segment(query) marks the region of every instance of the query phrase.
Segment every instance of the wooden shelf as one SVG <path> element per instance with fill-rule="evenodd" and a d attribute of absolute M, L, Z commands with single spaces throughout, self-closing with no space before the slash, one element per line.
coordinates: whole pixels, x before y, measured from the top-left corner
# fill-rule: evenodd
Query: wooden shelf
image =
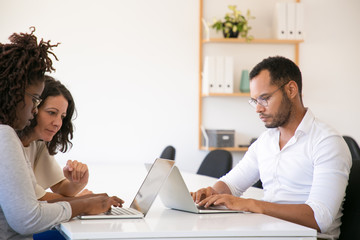
<path fill-rule="evenodd" d="M 204 38 L 203 43 L 235 43 L 254 44 L 298 44 L 303 42 L 305 40 L 298 40 L 278 39 L 254 39 L 250 41 L 245 40 L 247 39 L 239 38 L 214 38 L 210 39 L 205 39 Z"/>
<path fill-rule="evenodd" d="M 225 148 L 219 147 L 212 147 L 206 148 L 208 147 L 201 146 L 200 149 L 203 150 L 210 151 L 218 149 L 221 149 L 233 152 L 245 152 L 249 149 L 246 147 L 223 147 Z"/>
<path fill-rule="evenodd" d="M 250 93 L 244 93 L 238 92 L 236 93 L 216 93 L 202 94 L 202 97 L 250 97 Z"/>
<path fill-rule="evenodd" d="M 255 38 L 250 41 L 243 38 L 215 38 L 205 39 L 203 32 L 203 23 L 202 21 L 204 13 L 204 0 L 199 0 L 199 5 L 200 9 L 199 16 L 199 40 L 199 58 L 198 67 L 199 71 L 198 74 L 199 92 L 198 96 L 199 100 L 199 109 L 198 132 L 198 143 L 199 149 L 208 151 L 213 150 L 219 148 L 207 148 L 202 145 L 202 135 L 201 128 L 207 126 L 203 126 L 203 103 L 207 97 L 250 97 L 250 93 L 243 93 L 239 92 L 233 93 L 218 93 L 202 94 L 202 77 L 203 59 L 205 55 L 205 50 L 204 48 L 206 44 L 208 48 L 222 48 L 224 45 L 211 45 L 214 44 L 230 44 L 234 47 L 236 47 L 235 44 L 239 44 L 254 45 L 252 44 L 264 45 L 268 44 L 270 48 L 276 48 L 279 46 L 272 46 L 275 45 L 287 45 L 288 48 L 293 48 L 294 54 L 293 60 L 299 66 L 299 45 L 305 41 L 303 40 L 275 39 L 276 38 Z M 238 152 L 244 152 L 248 150 L 245 148 L 233 147 L 235 148 L 221 148 L 229 151 Z M 296 2 L 300 2 L 300 0 L 295 0 Z"/>

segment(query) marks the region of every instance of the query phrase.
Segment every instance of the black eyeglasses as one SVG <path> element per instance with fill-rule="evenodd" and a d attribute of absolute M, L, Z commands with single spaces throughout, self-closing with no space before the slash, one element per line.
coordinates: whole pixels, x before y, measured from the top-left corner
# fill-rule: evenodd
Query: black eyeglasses
<path fill-rule="evenodd" d="M 279 90 L 285 86 L 285 85 L 289 83 L 287 82 L 271 93 L 270 94 L 266 94 L 266 96 L 261 96 L 256 99 L 253 98 L 249 99 L 249 103 L 252 107 L 256 108 L 259 103 L 260 106 L 267 107 L 268 105 L 268 101 L 272 96 L 274 94 Z"/>
<path fill-rule="evenodd" d="M 39 97 L 34 95 L 27 92 L 24 93 L 26 94 L 32 98 L 32 100 L 34 107 L 33 107 L 34 109 L 38 107 L 42 101 L 43 100 Z"/>

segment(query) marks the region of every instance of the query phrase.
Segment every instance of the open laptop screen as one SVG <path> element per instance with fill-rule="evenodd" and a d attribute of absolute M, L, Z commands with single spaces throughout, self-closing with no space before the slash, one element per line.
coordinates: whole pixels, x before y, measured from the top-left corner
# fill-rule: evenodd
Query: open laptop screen
<path fill-rule="evenodd" d="M 158 158 L 154 163 L 151 168 L 142 184 L 137 193 L 133 201 L 130 206 L 130 207 L 135 209 L 145 214 L 146 214 L 156 197 L 156 196 L 169 175 L 174 164 L 174 161 L 163 159 Z"/>

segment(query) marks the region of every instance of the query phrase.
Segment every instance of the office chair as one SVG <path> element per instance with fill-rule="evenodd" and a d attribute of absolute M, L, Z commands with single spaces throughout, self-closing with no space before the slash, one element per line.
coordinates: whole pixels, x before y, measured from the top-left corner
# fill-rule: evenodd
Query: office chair
<path fill-rule="evenodd" d="M 350 171 L 349 180 L 348 185 L 346 191 L 345 200 L 343 206 L 343 215 L 341 219 L 342 223 L 340 230 L 341 231 L 340 235 L 339 240 L 347 240 L 360 239 L 360 193 L 359 189 L 360 183 L 360 160 L 353 159 L 352 163 L 352 167 Z"/>
<path fill-rule="evenodd" d="M 254 185 L 253 183 L 253 187 L 254 187 L 262 189 L 263 188 L 261 180 L 258 180 Z"/>
<path fill-rule="evenodd" d="M 212 177 L 219 178 L 226 174 L 227 173 L 232 169 L 232 155 L 229 151 L 223 150 L 213 150 L 208 153 L 201 164 L 197 172 L 197 174 L 204 175 Z"/>
<path fill-rule="evenodd" d="M 352 137 L 348 136 L 343 136 L 343 137 L 347 144 L 349 148 L 351 153 L 352 159 L 360 160 L 360 149 L 358 144 L 357 143 Z"/>
<path fill-rule="evenodd" d="M 162 152 L 160 156 L 160 158 L 171 160 L 175 160 L 175 155 L 176 151 L 174 147 L 170 145 L 166 147 L 165 148 Z"/>

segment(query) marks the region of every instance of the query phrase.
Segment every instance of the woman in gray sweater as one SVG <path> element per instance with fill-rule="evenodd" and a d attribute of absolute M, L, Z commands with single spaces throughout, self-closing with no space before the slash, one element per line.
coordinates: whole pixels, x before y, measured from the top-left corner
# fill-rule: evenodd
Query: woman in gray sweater
<path fill-rule="evenodd" d="M 81 214 L 98 214 L 109 210 L 112 205 L 121 207 L 123 202 L 119 197 L 110 197 L 105 194 L 96 194 L 64 199 L 45 202 L 37 200 L 35 193 L 36 182 L 30 163 L 25 155 L 22 144 L 15 131 L 23 129 L 33 118 L 41 101 L 40 96 L 44 87 L 44 73 L 53 71 L 52 62 L 48 55 L 56 56 L 50 51 L 56 46 L 42 40 L 38 44 L 37 39 L 33 34 L 36 28 L 31 28 L 31 34 L 14 34 L 9 38 L 12 43 L 6 44 L 0 43 L 0 183 L 0 239 L 32 239 L 32 234 L 49 229 L 58 224 Z"/>

